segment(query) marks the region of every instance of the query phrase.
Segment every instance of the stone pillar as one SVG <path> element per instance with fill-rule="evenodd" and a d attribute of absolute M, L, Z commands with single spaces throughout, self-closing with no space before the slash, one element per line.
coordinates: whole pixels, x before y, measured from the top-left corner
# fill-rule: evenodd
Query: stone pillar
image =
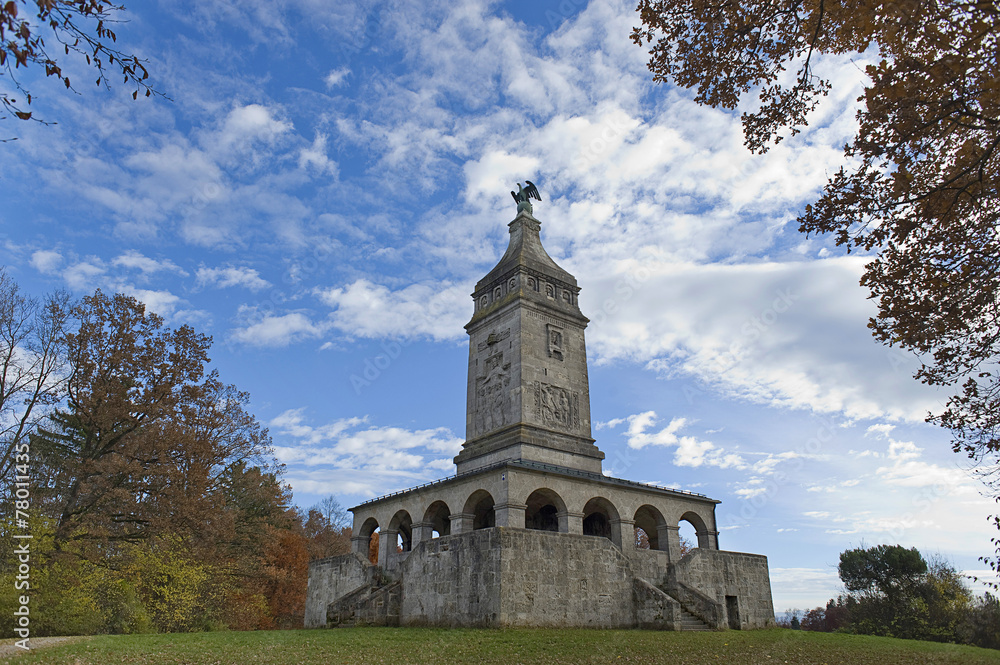
<path fill-rule="evenodd" d="M 559 525 L 559 531 L 566 533 L 583 534 L 583 521 L 585 514 L 581 512 L 566 512 L 557 513 Z"/>
<path fill-rule="evenodd" d="M 433 535 L 433 524 L 429 522 L 420 522 L 412 524 L 411 541 L 411 551 L 416 548 L 417 544 L 423 541 L 432 539 Z"/>
<path fill-rule="evenodd" d="M 635 522 L 632 520 L 618 519 L 610 521 L 610 525 L 612 534 L 612 541 L 620 548 L 627 552 L 626 547 L 634 550 L 635 544 Z"/>
<path fill-rule="evenodd" d="M 473 531 L 474 517 L 474 513 L 466 513 L 452 513 L 449 518 L 450 520 L 450 531 L 452 535 L 456 535 Z"/>
<path fill-rule="evenodd" d="M 671 527 L 664 523 L 657 526 L 657 549 L 663 551 L 669 552 L 669 548 L 671 540 L 671 531 L 678 541 L 678 548 L 679 546 L 679 527 Z"/>
<path fill-rule="evenodd" d="M 706 549 L 717 550 L 719 549 L 718 539 L 719 531 L 706 531 L 706 532 L 698 534 L 698 547 Z"/>
<path fill-rule="evenodd" d="M 662 543 L 661 545 L 668 553 L 668 559 L 670 563 L 675 563 L 679 561 L 681 557 L 680 540 L 679 532 L 680 526 L 664 526 L 667 533 L 666 548 Z"/>
<path fill-rule="evenodd" d="M 353 536 L 351 539 L 351 551 L 361 555 L 367 560 L 369 554 L 370 542 L 370 537 L 358 536 Z"/>
<path fill-rule="evenodd" d="M 379 531 L 378 565 L 385 569 L 389 567 L 396 553 L 398 532 L 385 529 Z"/>
<path fill-rule="evenodd" d="M 526 528 L 525 516 L 527 504 L 506 503 L 495 505 L 495 522 L 497 527 Z"/>

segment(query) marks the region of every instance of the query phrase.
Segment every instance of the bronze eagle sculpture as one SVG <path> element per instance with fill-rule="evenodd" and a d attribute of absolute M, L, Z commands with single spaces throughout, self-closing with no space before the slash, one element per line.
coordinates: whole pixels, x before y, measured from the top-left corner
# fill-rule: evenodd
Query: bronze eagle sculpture
<path fill-rule="evenodd" d="M 518 192 L 510 192 L 517 204 L 517 209 L 518 213 L 525 211 L 530 214 L 533 212 L 530 201 L 531 197 L 541 202 L 541 198 L 537 187 L 531 181 L 526 180 L 527 188 L 518 183 Z"/>

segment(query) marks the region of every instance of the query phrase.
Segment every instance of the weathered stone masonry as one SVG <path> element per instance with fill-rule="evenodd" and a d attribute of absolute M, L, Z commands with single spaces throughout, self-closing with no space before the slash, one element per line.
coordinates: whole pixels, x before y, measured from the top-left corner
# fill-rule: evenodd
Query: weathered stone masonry
<path fill-rule="evenodd" d="M 766 556 L 719 551 L 714 500 L 698 494 L 655 487 L 602 475 L 603 456 L 592 439 L 584 330 L 588 322 L 578 307 L 579 288 L 574 277 L 557 266 L 541 246 L 538 221 L 524 211 L 510 224 L 511 243 L 498 265 L 476 285 L 474 314 L 466 329 L 470 337 L 466 442 L 455 460 L 458 475 L 353 507 L 352 554 L 310 563 L 305 622 L 306 627 L 350 625 L 523 626 L 635 627 L 660 629 L 759 628 L 774 625 Z M 678 532 L 681 521 L 694 525 L 698 547 L 682 559 Z M 378 565 L 368 562 L 369 541 L 379 530 Z M 635 548 L 636 528 L 648 535 L 649 549 Z"/>

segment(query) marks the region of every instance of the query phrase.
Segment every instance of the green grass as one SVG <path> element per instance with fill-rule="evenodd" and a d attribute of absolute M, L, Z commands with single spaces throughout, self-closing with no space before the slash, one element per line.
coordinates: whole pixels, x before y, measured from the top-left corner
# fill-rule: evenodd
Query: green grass
<path fill-rule="evenodd" d="M 553 630 L 533 629 L 509 630 L 356 628 L 335 630 L 237 632 L 127 636 L 101 636 L 45 648 L 10 658 L 16 664 L 105 665 L 114 664 L 170 665 L 332 665 L 478 663 L 505 665 L 522 664 L 658 663 L 682 665 L 719 664 L 781 664 L 785 663 L 907 665 L 916 663 L 969 665 L 1000 664 L 1000 652 L 963 646 L 881 638 L 784 630 L 683 633 L 643 631 Z"/>

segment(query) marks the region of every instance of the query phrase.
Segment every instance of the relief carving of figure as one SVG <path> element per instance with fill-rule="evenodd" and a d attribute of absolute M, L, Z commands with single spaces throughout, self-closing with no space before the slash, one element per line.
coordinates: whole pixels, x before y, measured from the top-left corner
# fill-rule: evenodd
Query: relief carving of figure
<path fill-rule="evenodd" d="M 480 435 L 506 425 L 511 421 L 510 376 L 510 363 L 503 364 L 503 353 L 499 353 L 486 359 L 486 376 L 477 379 L 477 400 L 475 426 L 475 434 Z"/>
<path fill-rule="evenodd" d="M 543 424 L 556 425 L 573 430 L 579 425 L 578 402 L 578 394 L 557 386 L 536 382 L 535 387 L 536 416 Z"/>

